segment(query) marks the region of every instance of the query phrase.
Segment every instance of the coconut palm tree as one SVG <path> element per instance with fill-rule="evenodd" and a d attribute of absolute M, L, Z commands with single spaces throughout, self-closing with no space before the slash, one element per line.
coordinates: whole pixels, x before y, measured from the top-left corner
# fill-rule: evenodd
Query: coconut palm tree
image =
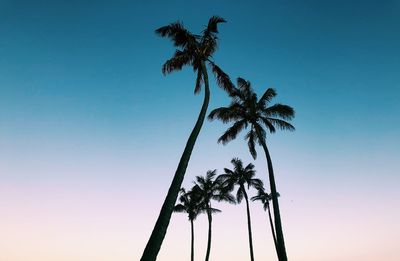
<path fill-rule="evenodd" d="M 197 75 L 194 92 L 199 93 L 203 84 L 204 84 L 205 93 L 203 103 L 198 118 L 186 144 L 166 197 L 160 211 L 158 218 L 142 255 L 141 261 L 155 261 L 165 236 L 177 197 L 183 181 L 186 170 L 191 154 L 205 118 L 210 98 L 210 94 L 208 76 L 206 64 L 208 64 L 215 76 L 219 85 L 228 90 L 232 84 L 229 78 L 213 61 L 212 56 L 217 48 L 217 42 L 218 24 L 226 22 L 222 17 L 214 16 L 209 19 L 208 24 L 200 35 L 193 34 L 186 29 L 181 22 L 175 22 L 157 29 L 156 33 L 162 37 L 169 38 L 177 49 L 172 57 L 163 64 L 162 71 L 165 74 L 180 70 L 185 66 L 191 66 Z"/>
<path fill-rule="evenodd" d="M 275 90 L 271 88 L 267 89 L 259 100 L 257 95 L 253 90 L 249 81 L 239 78 L 237 80 L 237 86 L 230 90 L 230 94 L 232 101 L 228 107 L 221 107 L 213 110 L 209 116 L 209 120 L 217 119 L 221 120 L 225 123 L 233 122 L 233 124 L 218 140 L 219 143 L 225 144 L 236 138 L 239 132 L 244 129 L 249 128 L 245 138 L 248 142 L 249 151 L 255 160 L 257 155 L 255 147 L 256 143 L 260 144 L 264 151 L 267 160 L 268 174 L 272 199 L 277 242 L 279 252 L 278 256 L 280 261 L 287 261 L 287 257 L 286 253 L 277 194 L 275 179 L 271 157 L 266 142 L 266 134 L 265 127 L 270 133 L 274 133 L 278 127 L 278 129 L 293 131 L 296 128 L 286 121 L 291 120 L 294 116 L 294 110 L 290 106 L 279 104 L 268 106 L 272 99 L 276 94 Z"/>
<path fill-rule="evenodd" d="M 195 193 L 200 197 L 200 204 L 207 214 L 208 222 L 208 234 L 207 249 L 206 254 L 205 261 L 208 261 L 209 259 L 211 247 L 212 227 L 212 214 L 215 213 L 220 212 L 220 210 L 213 208 L 212 209 L 211 200 L 226 201 L 231 203 L 235 203 L 234 197 L 226 190 L 222 189 L 222 185 L 220 181 L 215 179 L 216 174 L 216 170 L 211 171 L 207 171 L 206 176 L 196 176 L 195 184 L 192 190 Z"/>
<path fill-rule="evenodd" d="M 268 211 L 269 221 L 273 238 L 275 247 L 278 255 L 278 251 L 276 239 L 276 235 L 272 217 L 271 214 L 270 208 L 269 201 L 272 200 L 272 196 L 266 192 L 265 191 L 264 187 L 259 187 L 257 188 L 258 192 L 257 196 L 252 197 L 251 200 L 253 201 L 260 200 L 263 205 L 264 210 L 267 211 Z M 278 192 L 278 196 L 279 198 L 279 194 Z"/>
<path fill-rule="evenodd" d="M 236 194 L 236 199 L 237 203 L 240 203 L 244 197 L 246 203 L 247 217 L 249 240 L 250 255 L 251 261 L 254 261 L 254 255 L 252 239 L 251 221 L 249 203 L 248 196 L 246 190 L 246 184 L 248 189 L 251 187 L 261 187 L 264 185 L 260 179 L 254 178 L 255 174 L 254 165 L 250 163 L 245 167 L 240 159 L 236 158 L 230 160 L 234 167 L 233 171 L 227 168 L 224 168 L 225 173 L 218 176 L 218 180 L 222 183 L 222 187 L 226 188 L 230 192 L 235 186 L 239 187 Z"/>
<path fill-rule="evenodd" d="M 199 197 L 194 193 L 191 190 L 186 192 L 185 188 L 181 188 L 181 192 L 180 190 L 181 195 L 179 198 L 179 204 L 175 205 L 174 210 L 174 212 L 179 212 L 186 213 L 188 214 L 188 218 L 191 224 L 191 261 L 194 261 L 194 221 L 201 211 L 202 211 L 199 205 Z"/>

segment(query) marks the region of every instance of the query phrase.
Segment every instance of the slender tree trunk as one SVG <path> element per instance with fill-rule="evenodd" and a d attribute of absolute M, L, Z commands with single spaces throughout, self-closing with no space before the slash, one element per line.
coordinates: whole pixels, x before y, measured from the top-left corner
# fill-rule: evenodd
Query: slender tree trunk
<path fill-rule="evenodd" d="M 191 261 L 194 261 L 194 224 L 193 220 L 190 220 L 191 224 Z"/>
<path fill-rule="evenodd" d="M 285 246 L 282 225 L 281 220 L 278 200 L 275 181 L 272 162 L 269 152 L 264 139 L 263 139 L 261 134 L 257 129 L 257 134 L 265 153 L 267 160 L 268 171 L 269 175 L 270 187 L 272 198 L 274 217 L 276 233 L 277 242 L 278 250 L 278 255 L 279 261 L 287 261 L 287 258 Z"/>
<path fill-rule="evenodd" d="M 212 217 L 211 210 L 207 210 L 208 222 L 208 235 L 207 250 L 206 254 L 205 261 L 208 261 L 209 259 L 211 247 L 211 243 L 212 229 Z M 210 206 L 209 206 L 210 208 L 212 207 Z"/>
<path fill-rule="evenodd" d="M 274 227 L 272 218 L 270 208 L 268 203 L 267 207 L 269 219 L 269 221 L 272 233 L 275 247 L 276 251 L 276 252 L 279 258 L 279 251 L 277 245 L 275 229 Z"/>
<path fill-rule="evenodd" d="M 202 66 L 204 80 L 205 90 L 204 100 L 196 123 L 191 133 L 187 142 L 171 184 L 159 214 L 158 218 L 140 260 L 143 261 L 155 261 L 160 249 L 166 233 L 173 210 L 176 201 L 182 184 L 189 160 L 197 138 L 199 134 L 205 118 L 209 102 L 210 96 L 208 77 L 204 62 L 203 61 Z"/>
<path fill-rule="evenodd" d="M 246 203 L 247 215 L 248 231 L 249 237 L 249 241 L 250 255 L 251 261 L 254 261 L 254 257 L 253 246 L 252 238 L 251 221 L 250 212 L 248 198 L 247 194 L 244 188 L 242 188 L 244 192 L 244 196 Z"/>

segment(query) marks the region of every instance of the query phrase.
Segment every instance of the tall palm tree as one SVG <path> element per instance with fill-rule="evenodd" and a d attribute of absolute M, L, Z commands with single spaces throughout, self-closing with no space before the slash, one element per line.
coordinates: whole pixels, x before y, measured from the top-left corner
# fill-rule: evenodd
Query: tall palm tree
<path fill-rule="evenodd" d="M 232 99 L 231 104 L 227 107 L 221 107 L 212 111 L 209 116 L 209 120 L 219 119 L 226 123 L 233 122 L 233 124 L 217 141 L 225 144 L 236 138 L 237 134 L 244 129 L 249 128 L 245 138 L 248 142 L 249 151 L 255 160 L 257 155 L 255 147 L 256 143 L 260 144 L 264 151 L 267 160 L 268 174 L 272 199 L 277 242 L 279 252 L 278 256 L 280 261 L 287 261 L 287 258 L 282 227 L 278 200 L 272 161 L 266 142 L 266 133 L 265 128 L 271 133 L 275 132 L 277 127 L 279 129 L 292 131 L 296 128 L 286 121 L 291 120 L 294 116 L 294 110 L 290 106 L 279 104 L 275 104 L 269 107 L 268 106 L 272 98 L 276 96 L 275 90 L 271 88 L 267 89 L 259 100 L 257 95 L 253 90 L 249 81 L 239 78 L 237 80 L 237 86 L 230 91 L 230 95 Z"/>
<path fill-rule="evenodd" d="M 229 78 L 212 60 L 212 56 L 217 48 L 217 42 L 218 24 L 226 22 L 222 17 L 214 16 L 209 19 L 208 24 L 200 36 L 193 34 L 186 29 L 181 22 L 176 22 L 160 28 L 155 32 L 162 37 L 170 38 L 177 49 L 172 57 L 163 64 L 162 71 L 165 74 L 180 70 L 187 65 L 192 67 L 197 75 L 194 92 L 199 93 L 204 82 L 205 95 L 202 106 L 197 120 L 187 142 L 165 199 L 153 230 L 144 250 L 141 261 L 155 261 L 164 239 L 178 194 L 183 181 L 186 170 L 191 154 L 205 118 L 209 102 L 210 96 L 209 84 L 206 63 L 208 64 L 215 76 L 219 85 L 229 89 L 232 84 Z"/>
<path fill-rule="evenodd" d="M 270 201 L 272 200 L 272 196 L 266 192 L 265 191 L 264 187 L 259 187 L 257 188 L 258 192 L 257 196 L 252 197 L 251 200 L 253 201 L 260 200 L 263 205 L 264 210 L 267 211 L 268 211 L 269 221 L 273 238 L 275 247 L 278 255 L 278 251 L 276 239 L 276 235 L 272 217 L 271 214 L 269 202 Z M 279 194 L 278 192 L 278 196 L 279 198 Z"/>
<path fill-rule="evenodd" d="M 233 189 L 236 185 L 239 187 L 236 194 L 236 200 L 239 204 L 244 197 L 246 203 L 247 217 L 249 240 L 250 255 L 251 261 L 254 261 L 254 255 L 252 239 L 251 221 L 249 203 L 248 196 L 246 190 L 246 184 L 248 189 L 251 187 L 261 187 L 264 185 L 260 179 L 254 178 L 255 174 L 254 165 L 250 163 L 244 168 L 241 159 L 235 158 L 230 161 L 234 167 L 233 171 L 227 168 L 224 168 L 225 174 L 221 174 L 217 179 L 221 181 L 223 187 L 228 189 L 228 191 Z"/>
<path fill-rule="evenodd" d="M 191 261 L 194 261 L 194 221 L 201 211 L 201 209 L 199 206 L 199 197 L 195 196 L 197 195 L 191 191 L 187 191 L 183 188 L 181 188 L 181 195 L 179 198 L 179 204 L 175 205 L 174 210 L 174 212 L 179 212 L 186 213 L 188 214 L 188 218 L 191 224 Z"/>
<path fill-rule="evenodd" d="M 207 171 L 206 177 L 200 176 L 196 176 L 195 184 L 192 190 L 195 193 L 201 198 L 200 203 L 207 214 L 208 222 L 208 234 L 207 249 L 206 254 L 205 261 L 208 261 L 209 259 L 211 247 L 212 227 L 212 213 L 220 212 L 220 210 L 213 208 L 212 209 L 211 200 L 223 201 L 227 201 L 231 203 L 235 203 L 234 197 L 227 191 L 222 189 L 222 185 L 220 181 L 215 179 L 216 174 L 216 170 L 211 171 Z"/>

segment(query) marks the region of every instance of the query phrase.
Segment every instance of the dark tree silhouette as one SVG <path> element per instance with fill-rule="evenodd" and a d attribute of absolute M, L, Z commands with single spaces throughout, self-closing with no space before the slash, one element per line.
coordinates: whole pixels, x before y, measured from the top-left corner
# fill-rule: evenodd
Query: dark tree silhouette
<path fill-rule="evenodd" d="M 234 198 L 227 190 L 223 190 L 221 186 L 221 182 L 215 179 L 216 174 L 216 170 L 213 171 L 207 171 L 206 177 L 200 176 L 196 176 L 195 184 L 192 190 L 197 196 L 201 198 L 200 202 L 201 207 L 206 211 L 208 219 L 208 234 L 207 249 L 206 254 L 205 261 L 209 261 L 211 247 L 212 229 L 212 213 L 221 212 L 217 209 L 211 207 L 211 200 L 226 201 L 231 203 L 235 202 Z"/>
<path fill-rule="evenodd" d="M 269 221 L 273 238 L 277 254 L 278 254 L 278 250 L 277 246 L 275 230 L 272 217 L 271 214 L 270 208 L 269 201 L 272 200 L 272 196 L 266 192 L 265 191 L 264 187 L 257 187 L 258 192 L 257 196 L 252 197 L 251 200 L 253 201 L 260 200 L 263 205 L 264 210 L 269 212 L 268 213 Z M 279 198 L 279 194 L 278 192 L 278 196 Z"/>
<path fill-rule="evenodd" d="M 287 258 L 281 220 L 278 200 L 275 180 L 272 162 L 270 154 L 266 144 L 266 133 L 265 128 L 271 133 L 275 132 L 277 127 L 279 129 L 293 131 L 295 128 L 285 120 L 291 120 L 294 116 L 294 110 L 289 106 L 280 104 L 276 104 L 269 107 L 267 106 L 276 94 L 275 89 L 268 88 L 259 100 L 257 94 L 253 91 L 250 82 L 238 77 L 237 82 L 237 86 L 230 91 L 230 95 L 232 99 L 231 104 L 227 107 L 221 107 L 212 111 L 209 116 L 209 120 L 218 119 L 225 123 L 233 122 L 233 125 L 217 140 L 224 145 L 235 138 L 240 131 L 249 127 L 250 129 L 244 138 L 248 141 L 248 146 L 251 154 L 255 160 L 257 155 L 255 147 L 256 143 L 260 144 L 263 148 L 266 156 L 267 162 L 270 186 L 272 197 L 277 243 L 279 251 L 278 254 L 280 261 L 287 261 Z"/>
<path fill-rule="evenodd" d="M 194 221 L 201 211 L 202 211 L 199 205 L 199 200 L 200 198 L 196 196 L 196 194 L 191 191 L 187 191 L 183 188 L 181 188 L 181 195 L 179 198 L 179 204 L 175 205 L 174 210 L 174 212 L 179 212 L 186 213 L 188 214 L 188 218 L 191 224 L 191 261 L 194 261 Z"/>
<path fill-rule="evenodd" d="M 251 221 L 249 203 L 248 196 L 246 190 L 246 184 L 248 189 L 251 187 L 261 187 L 264 185 L 260 179 L 254 178 L 255 174 L 254 165 L 250 163 L 244 168 L 241 159 L 235 158 L 230 161 L 234 167 L 233 171 L 227 168 L 224 168 L 225 174 L 219 175 L 217 179 L 221 182 L 223 187 L 229 191 L 233 190 L 234 186 L 239 186 L 236 195 L 236 200 L 239 204 L 244 197 L 246 203 L 247 217 L 249 240 L 250 255 L 251 261 L 254 261 L 254 255 L 252 237 Z"/>
<path fill-rule="evenodd" d="M 222 17 L 214 16 L 209 19 L 208 24 L 200 35 L 193 34 L 186 29 L 181 22 L 176 22 L 160 28 L 155 32 L 162 37 L 169 38 L 177 49 L 172 57 L 163 64 L 162 71 L 165 74 L 180 70 L 185 66 L 191 66 L 197 75 L 194 92 L 199 93 L 204 83 L 205 94 L 203 103 L 197 120 L 187 142 L 165 199 L 153 230 L 144 250 L 141 261 L 155 261 L 164 239 L 178 194 L 182 184 L 189 160 L 206 115 L 210 97 L 209 83 L 206 62 L 209 66 L 217 79 L 217 84 L 228 91 L 232 84 L 228 76 L 213 62 L 212 57 L 217 48 L 217 42 L 218 24 L 226 22 Z"/>

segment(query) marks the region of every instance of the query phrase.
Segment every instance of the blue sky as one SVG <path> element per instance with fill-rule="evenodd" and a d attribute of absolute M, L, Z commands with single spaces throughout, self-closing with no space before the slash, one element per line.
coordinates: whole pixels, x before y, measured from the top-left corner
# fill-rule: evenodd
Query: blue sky
<path fill-rule="evenodd" d="M 400 33 L 400 1 L 201 1 L 47 1 L 4 1 L 0 2 L 0 167 L 0 185 L 19 191 L 26 186 L 47 186 L 55 188 L 61 184 L 87 184 L 81 191 L 102 188 L 115 192 L 130 183 L 137 196 L 144 192 L 143 187 L 152 184 L 156 189 L 148 203 L 150 211 L 142 213 L 141 220 L 148 220 L 145 231 L 138 237 L 138 245 L 144 244 L 180 156 L 201 104 L 203 94 L 193 96 L 194 76 L 190 68 L 164 77 L 161 72 L 161 65 L 174 51 L 170 41 L 155 36 L 154 29 L 180 19 L 192 32 L 200 32 L 210 16 L 218 14 L 229 22 L 220 26 L 220 44 L 214 60 L 234 79 L 239 76 L 251 81 L 255 90 L 260 94 L 268 87 L 275 87 L 278 93 L 275 101 L 291 105 L 296 111 L 295 125 L 298 131 L 292 133 L 279 133 L 270 137 L 271 152 L 278 172 L 278 185 L 290 201 L 297 197 L 298 192 L 309 191 L 305 198 L 310 201 L 312 192 L 321 193 L 321 201 L 330 197 L 342 202 L 335 192 L 357 199 L 366 197 L 372 190 L 383 201 L 389 198 L 392 205 L 400 195 L 392 190 L 399 181 L 400 107 Z M 224 147 L 216 144 L 216 139 L 226 127 L 219 123 L 206 122 L 195 149 L 184 185 L 190 185 L 190 179 L 211 169 L 227 167 L 231 158 L 236 155 L 250 162 L 250 156 L 241 138 Z M 226 105 L 230 100 L 213 82 L 210 108 Z M 255 164 L 261 174 L 265 170 L 264 159 L 258 159 Z M 144 203 L 131 199 L 125 207 Z M 311 200 L 308 206 L 324 206 Z M 24 199 L 11 197 L 10 202 Z M 141 247 L 137 247 L 135 254 L 141 252 Z M 294 220 L 290 226 L 297 226 Z"/>

